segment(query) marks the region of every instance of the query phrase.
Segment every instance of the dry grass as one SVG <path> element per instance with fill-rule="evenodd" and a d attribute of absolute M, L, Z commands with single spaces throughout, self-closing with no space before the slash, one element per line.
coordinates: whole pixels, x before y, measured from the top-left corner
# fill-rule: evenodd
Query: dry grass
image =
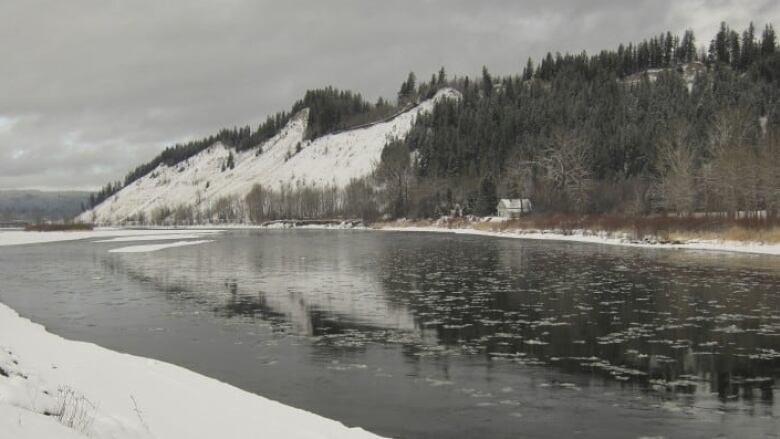
<path fill-rule="evenodd" d="M 436 221 L 428 219 L 416 219 L 412 220 L 398 220 L 383 222 L 375 223 L 371 225 L 376 228 L 397 227 L 427 227 L 436 225 L 438 223 Z"/>
<path fill-rule="evenodd" d="M 71 224 L 35 224 L 25 225 L 25 231 L 47 232 L 60 231 L 88 231 L 93 230 L 94 226 L 90 224 L 78 223 Z"/>
<path fill-rule="evenodd" d="M 528 231 L 552 231 L 564 234 L 571 234 L 575 231 L 585 231 L 595 233 L 619 234 L 635 240 L 649 240 L 665 242 L 696 240 L 721 240 L 751 242 L 780 243 L 780 218 L 732 218 L 721 216 L 697 217 L 672 215 L 638 216 L 550 214 L 548 215 L 533 215 L 502 222 L 491 222 L 472 217 L 442 219 L 437 221 L 431 220 L 411 220 L 382 223 L 378 227 L 416 227 L 435 226 L 449 228 L 469 228 L 477 230 L 498 232 L 515 230 Z"/>
<path fill-rule="evenodd" d="M 95 416 L 96 406 L 82 394 L 71 388 L 66 386 L 57 390 L 59 394 L 54 412 L 44 412 L 44 414 L 56 418 L 59 422 L 65 426 L 83 433 L 88 434 L 95 420 Z"/>
<path fill-rule="evenodd" d="M 672 239 L 681 240 L 721 240 L 750 242 L 780 243 L 780 226 L 775 226 L 764 228 L 753 228 L 738 226 L 732 226 L 719 231 L 683 231 L 671 233 Z"/>

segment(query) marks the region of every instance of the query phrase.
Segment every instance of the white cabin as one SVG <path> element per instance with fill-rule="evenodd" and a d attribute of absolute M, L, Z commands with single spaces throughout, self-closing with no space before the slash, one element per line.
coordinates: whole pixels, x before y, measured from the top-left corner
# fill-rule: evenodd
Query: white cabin
<path fill-rule="evenodd" d="M 533 207 L 530 199 L 524 198 L 526 199 L 500 199 L 497 208 L 498 217 L 507 218 L 516 218 L 532 212 Z"/>

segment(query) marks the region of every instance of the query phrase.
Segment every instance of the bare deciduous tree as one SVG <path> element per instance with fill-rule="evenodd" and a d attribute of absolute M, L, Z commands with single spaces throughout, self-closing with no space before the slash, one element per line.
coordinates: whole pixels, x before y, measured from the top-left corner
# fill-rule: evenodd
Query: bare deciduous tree
<path fill-rule="evenodd" d="M 385 147 L 381 155 L 381 161 L 376 171 L 376 176 L 378 181 L 385 185 L 385 190 L 389 198 L 389 202 L 393 215 L 397 217 L 402 216 L 406 210 L 409 184 L 413 176 L 413 170 L 410 153 L 408 147 L 405 142 L 398 140 L 392 140 Z"/>
<path fill-rule="evenodd" d="M 566 199 L 576 210 L 581 211 L 586 208 L 590 196 L 591 182 L 590 159 L 586 142 L 582 136 L 570 131 L 555 131 L 552 136 L 552 143 L 535 163 L 542 171 L 545 179 L 555 188 L 564 194 Z"/>
<path fill-rule="evenodd" d="M 683 122 L 673 123 L 671 128 L 659 146 L 657 168 L 660 174 L 656 186 L 657 191 L 660 197 L 662 207 L 666 210 L 688 215 L 694 211 L 696 198 L 696 175 L 695 153 L 690 143 L 688 125 Z"/>

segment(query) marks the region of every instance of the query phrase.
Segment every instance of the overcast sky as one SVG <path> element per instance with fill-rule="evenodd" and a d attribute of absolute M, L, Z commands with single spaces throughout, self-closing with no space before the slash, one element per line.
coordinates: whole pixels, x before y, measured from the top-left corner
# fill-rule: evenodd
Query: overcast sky
<path fill-rule="evenodd" d="M 392 97 L 410 69 L 423 79 L 444 65 L 449 74 L 478 74 L 484 64 L 494 73 L 517 73 L 530 55 L 535 60 L 548 51 L 595 51 L 663 32 L 693 28 L 701 45 L 712 37 L 722 19 L 741 31 L 751 19 L 761 28 L 768 22 L 780 23 L 780 3 L 776 0 L 659 0 L 639 1 L 609 0 L 455 1 L 419 0 L 350 1 L 160 0 L 0 0 L 0 188 L 95 189 L 110 180 L 122 179 L 129 170 L 152 157 L 169 144 L 210 134 L 222 127 L 256 125 L 271 113 L 286 109 L 309 88 L 331 85 L 358 91 L 373 100 L 379 96 Z"/>

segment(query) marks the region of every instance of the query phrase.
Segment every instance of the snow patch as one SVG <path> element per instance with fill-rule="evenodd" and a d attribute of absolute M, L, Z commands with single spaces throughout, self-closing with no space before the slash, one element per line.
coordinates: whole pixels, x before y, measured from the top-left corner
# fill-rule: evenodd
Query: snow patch
<path fill-rule="evenodd" d="M 197 229 L 197 232 L 190 230 L 152 229 L 143 229 L 145 230 L 133 229 L 100 228 L 90 231 L 37 232 L 31 232 L 19 230 L 5 231 L 0 231 L 0 247 L 4 246 L 47 243 L 87 239 L 92 239 L 116 237 L 126 237 L 149 238 L 163 234 L 168 235 L 191 235 L 194 233 L 202 234 L 213 233 L 220 233 L 222 230 L 210 229 Z"/>

